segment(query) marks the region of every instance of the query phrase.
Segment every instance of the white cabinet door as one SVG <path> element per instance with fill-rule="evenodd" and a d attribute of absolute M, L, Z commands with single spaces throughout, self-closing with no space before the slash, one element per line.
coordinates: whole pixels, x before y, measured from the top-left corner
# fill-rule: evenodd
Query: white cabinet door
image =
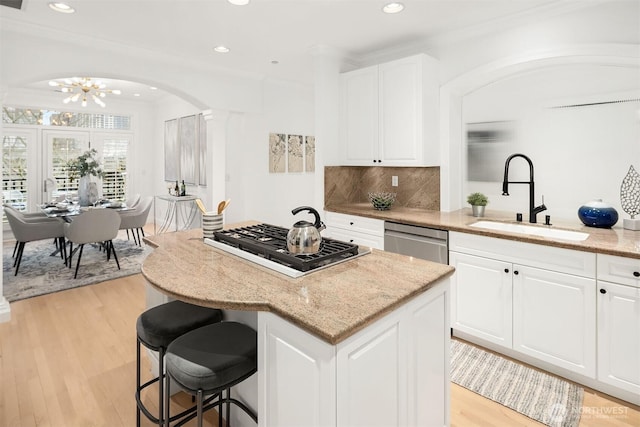
<path fill-rule="evenodd" d="M 402 410 L 407 398 L 406 391 L 406 366 L 403 349 L 404 345 L 399 316 L 392 322 L 383 322 L 381 327 L 375 328 L 365 335 L 345 345 L 339 345 L 337 360 L 338 380 L 337 378 L 338 397 L 337 425 L 346 427 L 363 426 L 393 426 L 406 425 L 406 412 Z"/>
<path fill-rule="evenodd" d="M 335 425 L 336 400 L 335 395 L 335 347 L 328 344 L 292 325 L 275 315 L 260 311 L 258 318 L 259 348 L 263 355 L 259 358 L 260 364 L 258 371 L 259 385 L 259 425 L 267 427 L 274 426 L 326 426 Z"/>
<path fill-rule="evenodd" d="M 339 344 L 337 354 L 337 426 L 356 427 L 444 426 L 449 424 L 450 363 L 449 359 L 450 333 L 448 318 L 449 299 L 447 290 L 450 284 L 445 280 L 410 302 L 404 307 L 391 313 L 359 333 Z"/>
<path fill-rule="evenodd" d="M 450 265 L 454 266 L 456 270 L 451 279 L 452 299 L 452 318 L 451 322 L 453 328 L 499 345 L 510 348 L 512 344 L 512 294 L 511 263 L 454 252 L 450 252 Z"/>
<path fill-rule="evenodd" d="M 408 389 L 415 391 L 408 396 L 408 426 L 448 426 L 450 410 L 450 349 L 449 294 L 437 293 L 434 297 L 415 301 L 408 305 L 409 319 L 409 347 L 407 352 L 408 360 Z"/>
<path fill-rule="evenodd" d="M 347 165 L 365 165 L 370 166 L 376 164 L 379 158 L 378 143 L 379 114 L 378 107 L 378 66 L 373 66 L 342 74 L 340 79 L 341 89 L 341 114 L 340 137 L 345 151 L 344 158 Z"/>
<path fill-rule="evenodd" d="M 380 108 L 379 141 L 382 165 L 414 165 L 422 156 L 423 145 L 422 124 L 422 64 L 419 57 L 412 57 L 379 65 L 379 104 Z"/>
<path fill-rule="evenodd" d="M 341 74 L 340 140 L 344 151 L 342 163 L 346 165 L 417 166 L 434 166 L 439 164 L 438 114 L 439 110 L 439 79 L 438 62 L 424 54 L 420 54 L 394 61 Z"/>
<path fill-rule="evenodd" d="M 522 266 L 513 265 L 513 349 L 539 359 L 581 374 L 595 379 L 596 360 L 595 356 L 596 340 L 595 285 L 593 279 Z"/>
<path fill-rule="evenodd" d="M 600 280 L 598 284 L 599 291 L 597 295 L 598 301 L 598 380 L 630 392 L 640 397 L 640 288 L 620 285 Z"/>

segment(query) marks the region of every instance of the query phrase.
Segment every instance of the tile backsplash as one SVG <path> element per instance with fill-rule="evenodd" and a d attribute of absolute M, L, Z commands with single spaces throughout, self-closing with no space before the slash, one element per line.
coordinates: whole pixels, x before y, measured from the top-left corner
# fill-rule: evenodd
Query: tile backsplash
<path fill-rule="evenodd" d="M 440 167 L 382 167 L 350 166 L 326 166 L 324 176 L 324 199 L 326 207 L 354 203 L 368 203 L 368 193 L 374 191 L 394 192 L 398 194 L 394 206 L 399 206 L 432 210 L 440 210 Z M 392 176 L 398 176 L 398 187 L 392 187 Z"/>

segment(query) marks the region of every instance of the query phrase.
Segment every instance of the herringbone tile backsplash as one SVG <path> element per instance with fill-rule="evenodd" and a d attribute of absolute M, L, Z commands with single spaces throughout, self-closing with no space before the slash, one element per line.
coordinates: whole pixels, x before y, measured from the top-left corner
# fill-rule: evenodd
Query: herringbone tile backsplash
<path fill-rule="evenodd" d="M 326 166 L 324 175 L 325 201 L 325 207 L 354 203 L 364 203 L 369 202 L 367 195 L 370 192 L 394 192 L 398 194 L 394 206 L 399 206 L 432 210 L 439 210 L 440 204 L 440 167 L 375 167 L 353 166 Z M 398 176 L 398 187 L 392 187 L 392 176 Z"/>

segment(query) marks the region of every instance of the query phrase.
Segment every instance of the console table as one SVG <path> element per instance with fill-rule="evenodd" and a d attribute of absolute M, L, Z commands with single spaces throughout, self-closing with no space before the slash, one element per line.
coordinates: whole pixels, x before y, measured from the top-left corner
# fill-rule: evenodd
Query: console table
<path fill-rule="evenodd" d="M 175 231 L 190 229 L 198 214 L 198 209 L 195 200 L 199 197 L 191 195 L 182 196 L 162 195 L 156 195 L 154 198 L 154 234 L 167 232 L 174 224 Z M 162 223 L 158 229 L 156 225 L 156 212 L 157 200 L 167 201 L 167 208 Z"/>

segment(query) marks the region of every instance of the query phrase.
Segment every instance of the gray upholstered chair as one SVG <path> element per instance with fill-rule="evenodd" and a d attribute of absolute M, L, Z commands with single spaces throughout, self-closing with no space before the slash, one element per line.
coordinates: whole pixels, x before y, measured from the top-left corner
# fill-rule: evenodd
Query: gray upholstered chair
<path fill-rule="evenodd" d="M 140 194 L 136 194 L 131 197 L 126 199 L 125 203 L 127 207 L 131 209 L 136 207 L 140 201 L 142 199 L 141 198 Z"/>
<path fill-rule="evenodd" d="M 127 236 L 129 236 L 129 229 L 136 244 L 141 245 L 141 239 L 140 234 L 142 231 L 142 237 L 145 236 L 143 227 L 145 226 L 153 200 L 153 196 L 147 196 L 141 200 L 133 210 L 124 211 L 120 212 L 121 219 L 120 230 L 127 230 Z"/>
<path fill-rule="evenodd" d="M 73 254 L 73 244 L 77 244 L 78 257 L 74 277 L 76 279 L 84 246 L 86 243 L 99 243 L 104 247 L 107 255 L 108 262 L 112 253 L 119 270 L 120 268 L 119 263 L 112 240 L 117 236 L 119 229 L 121 220 L 118 212 L 107 208 L 98 208 L 96 209 L 91 209 L 75 217 L 71 223 L 64 224 L 64 233 L 65 237 L 70 243 L 67 261 L 69 268 L 71 267 Z"/>
<path fill-rule="evenodd" d="M 5 208 L 5 214 L 6 216 L 16 241 L 16 245 L 14 248 L 14 261 L 15 271 L 14 275 L 17 275 L 20 265 L 26 243 L 28 242 L 47 239 L 55 239 L 62 256 L 64 258 L 65 245 L 64 240 L 64 220 L 53 218 L 26 218 L 20 211 L 10 208 Z"/>

